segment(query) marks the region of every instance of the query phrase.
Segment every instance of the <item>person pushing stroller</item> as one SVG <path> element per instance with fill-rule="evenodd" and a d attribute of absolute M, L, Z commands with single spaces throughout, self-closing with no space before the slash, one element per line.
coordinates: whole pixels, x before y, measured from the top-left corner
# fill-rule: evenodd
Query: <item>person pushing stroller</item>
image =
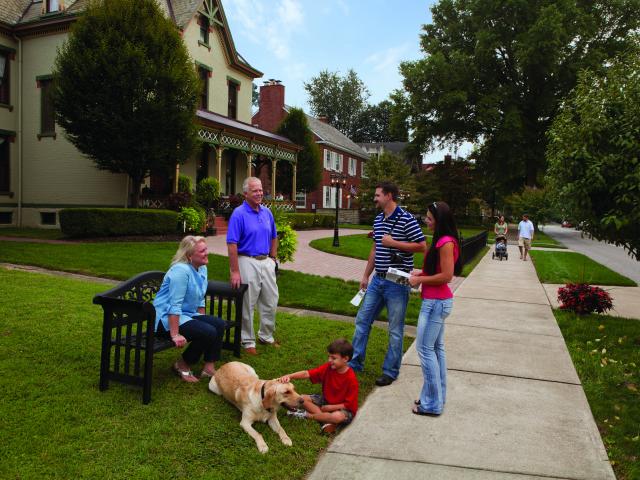
<path fill-rule="evenodd" d="M 495 241 L 495 250 L 491 258 L 495 258 L 497 257 L 501 260 L 503 258 L 508 259 L 507 246 L 507 241 L 508 225 L 504 218 L 504 216 L 500 216 L 498 220 L 494 225 Z"/>

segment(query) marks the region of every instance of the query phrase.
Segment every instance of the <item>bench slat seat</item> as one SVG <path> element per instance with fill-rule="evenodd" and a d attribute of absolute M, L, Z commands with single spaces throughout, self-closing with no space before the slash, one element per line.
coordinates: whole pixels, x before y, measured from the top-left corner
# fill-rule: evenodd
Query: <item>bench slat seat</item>
<path fill-rule="evenodd" d="M 107 291 L 94 296 L 93 303 L 103 307 L 103 320 L 100 377 L 100 391 L 106 390 L 112 381 L 143 387 L 143 403 L 148 404 L 151 399 L 151 390 L 153 359 L 154 354 L 174 347 L 174 343 L 169 338 L 155 335 L 155 309 L 152 303 L 164 277 L 164 271 L 150 271 L 139 274 Z M 209 307 L 208 314 L 220 317 L 225 321 L 225 330 L 223 338 L 223 349 L 231 350 L 236 357 L 240 357 L 241 345 L 240 345 L 242 305 L 247 286 L 243 284 L 237 289 L 233 289 L 227 282 L 209 281 L 206 296 L 207 303 Z"/>

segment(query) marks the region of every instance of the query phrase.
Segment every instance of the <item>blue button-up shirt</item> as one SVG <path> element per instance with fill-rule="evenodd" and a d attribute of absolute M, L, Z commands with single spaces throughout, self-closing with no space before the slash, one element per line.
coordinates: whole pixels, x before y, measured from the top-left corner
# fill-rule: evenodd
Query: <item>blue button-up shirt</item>
<path fill-rule="evenodd" d="M 272 240 L 278 237 L 274 219 L 270 210 L 266 207 L 260 205 L 257 212 L 245 201 L 233 211 L 229 221 L 227 236 L 227 244 L 237 244 L 238 253 L 251 256 L 266 255 L 270 253 Z"/>
<path fill-rule="evenodd" d="M 166 331 L 169 331 L 168 315 L 179 315 L 179 326 L 190 320 L 194 316 L 199 314 L 197 309 L 205 306 L 205 296 L 208 285 L 207 268 L 204 264 L 196 271 L 190 264 L 181 262 L 173 265 L 166 273 L 160 288 L 155 297 L 153 304 L 156 311 L 156 319 L 155 328 L 157 332 L 160 320 Z"/>

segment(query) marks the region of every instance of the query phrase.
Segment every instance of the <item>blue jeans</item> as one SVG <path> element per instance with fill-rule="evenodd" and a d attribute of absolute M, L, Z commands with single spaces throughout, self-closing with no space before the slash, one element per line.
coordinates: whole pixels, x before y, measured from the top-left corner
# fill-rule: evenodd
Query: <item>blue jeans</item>
<path fill-rule="evenodd" d="M 190 320 L 179 326 L 179 333 L 184 336 L 189 343 L 182 355 L 183 360 L 189 365 L 194 365 L 199 361 L 201 356 L 204 362 L 214 362 L 220 359 L 223 340 L 223 336 L 225 329 L 225 324 L 224 320 L 218 317 L 209 315 L 196 315 Z M 164 336 L 168 335 L 160 321 L 158 332 Z"/>
<path fill-rule="evenodd" d="M 353 358 L 348 362 L 354 371 L 363 371 L 368 340 L 373 322 L 378 316 L 382 308 L 386 306 L 388 314 L 388 326 L 389 342 L 383 365 L 383 374 L 395 379 L 398 377 L 402 358 L 402 353 L 405 314 L 409 297 L 410 288 L 384 279 L 378 275 L 374 275 L 367 289 L 366 294 L 356 316 L 355 325 L 355 330 L 352 343 L 354 350 Z"/>
<path fill-rule="evenodd" d="M 418 321 L 416 344 L 417 353 L 421 361 L 424 383 L 420 395 L 420 405 L 417 407 L 419 411 L 440 414 L 443 409 L 446 397 L 447 370 L 444 343 L 444 320 L 450 315 L 453 305 L 453 299 L 440 300 L 432 299 L 425 299 L 422 303 Z"/>

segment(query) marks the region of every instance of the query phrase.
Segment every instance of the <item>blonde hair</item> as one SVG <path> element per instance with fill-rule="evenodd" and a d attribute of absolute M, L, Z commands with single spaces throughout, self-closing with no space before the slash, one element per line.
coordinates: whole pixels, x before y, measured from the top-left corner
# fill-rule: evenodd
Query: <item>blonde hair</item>
<path fill-rule="evenodd" d="M 178 249 L 175 254 L 171 262 L 171 266 L 177 263 L 190 263 L 190 258 L 194 251 L 197 244 L 202 242 L 206 242 L 205 238 L 201 236 L 194 236 L 190 235 L 183 238 L 180 243 Z"/>

